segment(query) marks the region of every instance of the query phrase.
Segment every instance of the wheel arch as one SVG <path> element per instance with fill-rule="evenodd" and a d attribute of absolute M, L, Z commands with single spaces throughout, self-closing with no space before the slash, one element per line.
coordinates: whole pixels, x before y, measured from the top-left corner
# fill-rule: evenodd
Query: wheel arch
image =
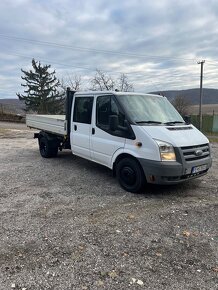
<path fill-rule="evenodd" d="M 36 138 L 41 139 L 43 137 L 47 138 L 49 141 L 55 139 L 57 139 L 57 136 L 50 133 L 48 133 L 44 131 L 40 131 L 39 133 L 35 134 L 36 136 Z"/>
<path fill-rule="evenodd" d="M 126 158 L 130 158 L 136 160 L 137 162 L 140 166 L 142 168 L 140 163 L 137 158 L 137 156 L 135 156 L 127 152 L 124 152 L 116 156 L 116 159 L 115 157 L 113 163 L 112 168 L 113 172 L 113 176 L 116 176 L 116 167 L 119 162 L 123 159 Z"/>
<path fill-rule="evenodd" d="M 40 131 L 39 133 L 35 133 L 34 136 L 34 138 L 37 138 L 40 143 L 40 139 L 43 137 L 47 139 L 49 143 L 50 142 L 53 142 L 57 146 L 59 147 L 61 142 L 62 142 L 63 137 L 62 139 L 60 136 L 50 133 L 49 133 L 45 131 Z"/>

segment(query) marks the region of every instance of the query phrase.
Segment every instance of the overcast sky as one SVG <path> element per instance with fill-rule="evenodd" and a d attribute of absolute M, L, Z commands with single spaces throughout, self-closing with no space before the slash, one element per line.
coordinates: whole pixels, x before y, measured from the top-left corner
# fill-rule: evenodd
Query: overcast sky
<path fill-rule="evenodd" d="M 16 92 L 22 92 L 21 81 L 21 69 L 31 69 L 31 59 L 40 60 L 42 64 L 51 64 L 52 68 L 56 70 L 58 78 L 66 80 L 76 74 L 82 76 L 84 89 L 88 88 L 90 77 L 94 76 L 96 68 L 104 71 L 116 78 L 121 73 L 127 73 L 130 82 L 134 85 L 135 91 L 145 92 L 172 89 L 183 89 L 199 87 L 200 65 L 196 62 L 205 59 L 204 74 L 204 87 L 218 88 L 218 0 L 213 0 L 146 0 L 142 1 L 136 0 L 91 0 L 87 1 L 67 0 L 0 0 L 0 98 L 16 98 Z"/>

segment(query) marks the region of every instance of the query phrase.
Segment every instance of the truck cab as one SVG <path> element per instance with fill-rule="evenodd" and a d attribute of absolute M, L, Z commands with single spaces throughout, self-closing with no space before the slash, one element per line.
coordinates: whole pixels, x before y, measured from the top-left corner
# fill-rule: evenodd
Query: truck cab
<path fill-rule="evenodd" d="M 156 95 L 137 93 L 107 91 L 95 92 L 73 92 L 68 90 L 66 113 L 64 126 L 64 130 L 62 134 L 43 129 L 36 137 L 39 139 L 39 146 L 41 138 L 50 138 L 47 147 L 52 146 L 59 149 L 66 148 L 71 148 L 72 153 L 79 156 L 106 166 L 113 170 L 118 179 L 120 184 L 125 190 L 133 192 L 138 192 L 144 187 L 146 183 L 161 184 L 173 184 L 182 182 L 206 174 L 212 163 L 211 156 L 211 151 L 208 139 L 198 130 L 191 124 L 187 124 L 168 100 L 164 97 Z M 39 125 L 37 129 L 41 129 Z"/>

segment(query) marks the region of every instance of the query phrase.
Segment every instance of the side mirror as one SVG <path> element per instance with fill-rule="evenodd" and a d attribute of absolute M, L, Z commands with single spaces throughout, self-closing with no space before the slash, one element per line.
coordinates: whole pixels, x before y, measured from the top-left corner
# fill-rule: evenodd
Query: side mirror
<path fill-rule="evenodd" d="M 116 131 L 118 128 L 118 116 L 116 115 L 110 115 L 109 118 L 109 129 L 112 131 Z"/>
<path fill-rule="evenodd" d="M 183 118 L 186 123 L 187 124 L 191 124 L 191 117 L 189 115 L 185 115 L 184 117 L 183 115 Z"/>

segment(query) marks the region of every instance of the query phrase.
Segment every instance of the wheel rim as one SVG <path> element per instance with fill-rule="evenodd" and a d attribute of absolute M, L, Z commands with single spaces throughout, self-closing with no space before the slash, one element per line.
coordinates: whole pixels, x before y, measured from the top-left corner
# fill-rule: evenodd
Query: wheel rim
<path fill-rule="evenodd" d="M 41 142 L 40 147 L 40 151 L 44 154 L 46 151 L 47 147 L 45 143 L 43 142 Z"/>
<path fill-rule="evenodd" d="M 137 179 L 136 173 L 134 169 L 128 166 L 126 166 L 122 168 L 120 173 L 122 181 L 128 186 L 132 186 L 136 183 L 136 179 Z"/>

